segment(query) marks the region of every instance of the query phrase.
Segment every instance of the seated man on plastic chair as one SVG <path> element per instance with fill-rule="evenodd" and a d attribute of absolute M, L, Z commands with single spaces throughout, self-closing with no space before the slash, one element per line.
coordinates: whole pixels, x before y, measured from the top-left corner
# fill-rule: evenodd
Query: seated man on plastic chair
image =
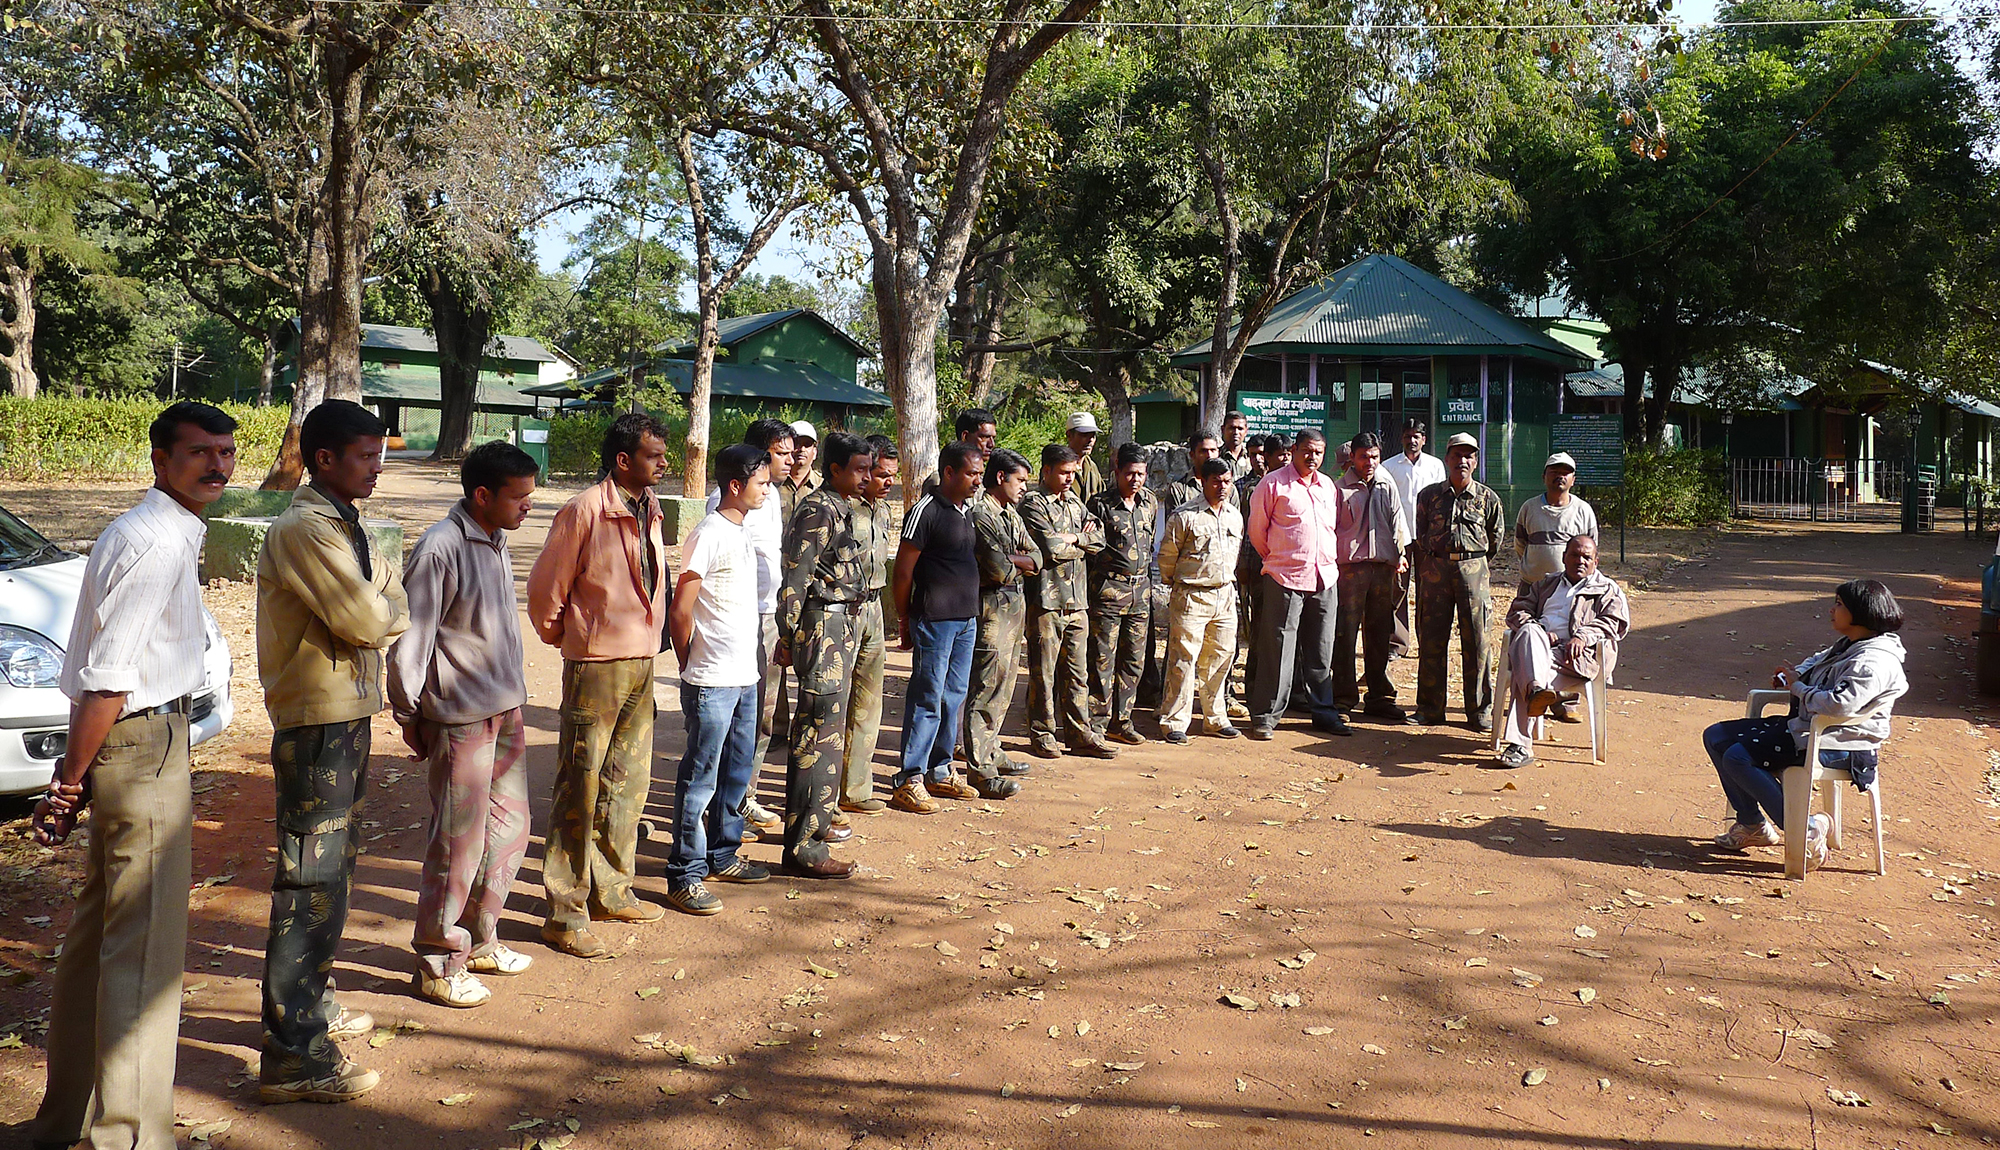
<path fill-rule="evenodd" d="M 1598 570 L 1596 540 L 1581 534 L 1571 539 L 1564 552 L 1564 570 L 1520 586 L 1508 612 L 1505 656 L 1509 661 L 1509 688 L 1497 765 L 1512 770 L 1533 762 L 1534 732 L 1542 716 L 1558 703 L 1575 701 L 1568 693 L 1615 665 L 1617 648 L 1631 626 L 1628 599 L 1616 582 Z"/>

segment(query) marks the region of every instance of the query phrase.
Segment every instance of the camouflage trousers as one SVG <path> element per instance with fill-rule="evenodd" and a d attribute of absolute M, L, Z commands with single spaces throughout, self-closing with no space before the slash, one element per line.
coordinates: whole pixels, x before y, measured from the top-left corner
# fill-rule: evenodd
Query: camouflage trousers
<path fill-rule="evenodd" d="M 1115 726 L 1130 725 L 1137 690 L 1144 667 L 1150 620 L 1150 598 L 1150 594 L 1138 607 L 1126 610 L 1094 609 L 1088 612 L 1092 638 L 1092 697 L 1108 701 L 1109 722 Z"/>
<path fill-rule="evenodd" d="M 1171 620 L 1166 683 L 1159 710 L 1159 725 L 1162 731 L 1186 732 L 1190 724 L 1194 699 L 1200 694 L 1207 728 L 1212 731 L 1229 725 L 1224 698 L 1225 681 L 1236 650 L 1237 604 L 1234 584 L 1210 588 L 1174 586 L 1169 611 Z"/>
<path fill-rule="evenodd" d="M 829 825 L 844 762 L 848 710 L 855 652 L 854 633 L 858 604 L 828 604 L 810 599 L 804 606 L 791 650 L 792 670 L 799 683 L 798 703 L 790 721 L 783 862 L 815 865 L 826 860 L 829 850 L 816 836 Z"/>
<path fill-rule="evenodd" d="M 886 639 L 882 595 L 871 591 L 859 606 L 854 617 L 854 661 L 845 727 L 844 766 L 841 777 L 841 799 L 855 804 L 873 797 L 873 759 L 878 748 L 883 704 L 883 684 L 886 661 Z"/>
<path fill-rule="evenodd" d="M 332 977 L 335 953 L 344 931 L 363 806 L 370 741 L 370 719 L 275 730 L 271 756 L 276 790 L 278 846 L 263 986 L 264 1040 L 259 1077 L 267 1083 L 325 1076 L 340 1062 L 341 1053 L 326 1031 L 339 1012 Z"/>
<path fill-rule="evenodd" d="M 754 753 L 760 768 L 767 756 L 769 748 L 780 726 L 777 722 L 777 710 L 785 695 L 786 669 L 770 659 L 777 640 L 776 614 L 760 614 L 759 657 L 762 674 L 759 696 L 759 714 Z M 751 791 L 754 798 L 755 785 L 753 780 Z"/>
<path fill-rule="evenodd" d="M 548 903 L 547 925 L 564 931 L 586 927 L 592 907 L 604 912 L 628 909 L 637 901 L 631 889 L 636 876 L 638 823 L 650 790 L 655 709 L 652 658 L 583 662 L 565 660 L 557 769 L 543 860 L 544 885 Z"/>
<path fill-rule="evenodd" d="M 968 775 L 991 779 L 1008 760 L 1001 748 L 999 736 L 1014 695 L 1027 614 L 1024 594 L 1018 585 L 981 589 L 977 632 L 970 671 L 970 686 L 965 710 L 963 739 Z"/>
<path fill-rule="evenodd" d="M 23 1144 L 69 1146 L 78 1142 L 168 1150 L 175 1146 L 174 1080 L 189 906 L 191 811 L 188 725 L 185 714 L 131 715 L 114 724 L 90 767 L 92 796 L 86 867 L 55 974 L 47 1043 L 47 1086 L 33 1127 L 14 1127 Z"/>
<path fill-rule="evenodd" d="M 1331 667 L 1331 692 L 1336 707 L 1352 710 L 1362 702 L 1355 674 L 1357 638 L 1362 651 L 1367 705 L 1393 705 L 1397 694 L 1387 670 L 1394 639 L 1394 611 L 1399 579 L 1393 562 L 1358 562 L 1341 567 L 1337 584 L 1336 632 Z"/>
<path fill-rule="evenodd" d="M 1454 620 L 1458 622 L 1461 651 L 1462 696 L 1468 720 L 1492 718 L 1493 671 L 1488 639 L 1491 610 L 1488 561 L 1483 558 L 1460 561 L 1444 561 L 1425 556 L 1418 577 L 1419 660 L 1417 712 L 1426 722 L 1442 722 L 1447 710 L 1447 652 Z"/>
<path fill-rule="evenodd" d="M 415 912 L 413 945 L 423 972 L 434 978 L 445 978 L 463 969 L 470 958 L 489 953 L 498 942 L 497 923 L 527 848 L 530 821 L 525 761 L 525 726 L 521 708 L 472 723 L 448 726 L 424 721 L 421 731 L 431 750 L 428 766 L 433 815 Z"/>
<path fill-rule="evenodd" d="M 1092 737 L 1093 727 L 1089 705 L 1086 669 L 1088 624 L 1085 610 L 1068 611 L 1029 611 L 1027 631 L 1029 667 L 1029 727 L 1032 738 L 1051 740 L 1057 739 L 1059 722 L 1070 743 Z"/>

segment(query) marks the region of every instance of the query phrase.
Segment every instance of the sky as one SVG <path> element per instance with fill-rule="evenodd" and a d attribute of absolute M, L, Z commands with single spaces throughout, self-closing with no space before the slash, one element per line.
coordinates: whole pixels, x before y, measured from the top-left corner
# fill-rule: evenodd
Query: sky
<path fill-rule="evenodd" d="M 814 283 L 833 256 L 832 250 L 821 243 L 798 239 L 787 230 L 781 232 L 753 262 L 751 272 L 765 276 L 780 275 L 797 282 Z M 538 263 L 544 271 L 556 272 L 567 257 L 575 236 L 589 220 L 590 209 L 576 209 L 552 217 L 536 232 L 534 240 Z M 1680 0 L 1673 16 L 1684 23 L 1702 23 L 1715 19 L 1719 0 Z M 741 197 L 731 201 L 731 211 L 740 219 L 747 215 Z M 692 307 L 691 299 L 683 298 L 680 305 Z"/>

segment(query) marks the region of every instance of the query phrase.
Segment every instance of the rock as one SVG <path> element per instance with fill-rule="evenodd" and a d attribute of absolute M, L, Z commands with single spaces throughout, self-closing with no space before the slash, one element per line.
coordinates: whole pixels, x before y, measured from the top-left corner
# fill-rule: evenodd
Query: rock
<path fill-rule="evenodd" d="M 201 577 L 204 582 L 217 578 L 240 582 L 254 581 L 263 540 L 275 516 L 231 516 L 209 519 L 201 560 Z M 392 576 L 400 581 L 404 553 L 402 528 L 396 521 L 365 517 L 362 522 L 373 538 L 379 552 L 391 566 Z M 290 493 L 260 493 L 283 495 L 289 505 Z"/>

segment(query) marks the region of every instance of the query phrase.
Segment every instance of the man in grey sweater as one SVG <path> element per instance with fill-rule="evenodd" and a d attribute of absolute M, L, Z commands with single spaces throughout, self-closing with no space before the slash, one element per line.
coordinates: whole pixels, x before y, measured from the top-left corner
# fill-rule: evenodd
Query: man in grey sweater
<path fill-rule="evenodd" d="M 533 459 L 513 444 L 495 440 L 472 449 L 462 465 L 463 500 L 418 540 L 403 576 L 410 605 L 410 628 L 390 650 L 388 681 L 391 709 L 410 749 L 429 764 L 429 787 L 434 810 L 420 881 L 413 940 L 418 959 L 415 990 L 424 998 L 448 1007 L 478 1007 L 492 996 L 475 973 L 513 975 L 528 969 L 531 959 L 497 941 L 497 921 L 524 856 L 529 830 L 523 710 L 527 695 L 515 584 L 505 535 L 525 521 L 539 471 Z"/>

